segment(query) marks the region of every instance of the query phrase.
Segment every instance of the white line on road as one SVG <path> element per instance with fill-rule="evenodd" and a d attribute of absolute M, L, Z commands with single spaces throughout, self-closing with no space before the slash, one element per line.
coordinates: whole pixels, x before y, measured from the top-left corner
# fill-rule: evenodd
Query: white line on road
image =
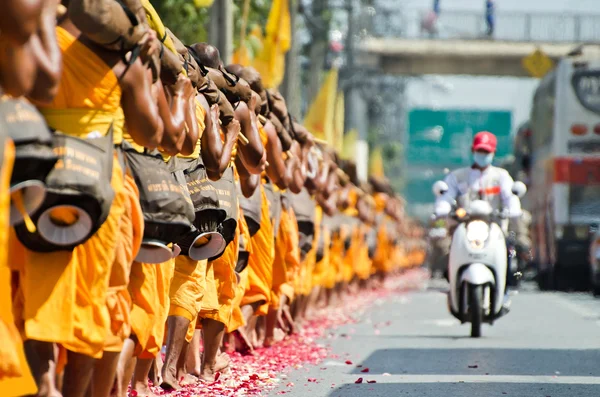
<path fill-rule="evenodd" d="M 535 384 L 577 384 L 600 385 L 600 377 L 584 376 L 534 376 L 512 375 L 387 375 L 364 374 L 367 380 L 375 379 L 379 382 L 392 383 L 512 383 Z"/>
<path fill-rule="evenodd" d="M 583 317 L 588 319 L 593 318 L 597 318 L 600 314 L 599 310 L 594 310 L 566 299 L 563 297 L 558 297 L 558 302 L 564 307 L 569 309 L 573 312 Z"/>

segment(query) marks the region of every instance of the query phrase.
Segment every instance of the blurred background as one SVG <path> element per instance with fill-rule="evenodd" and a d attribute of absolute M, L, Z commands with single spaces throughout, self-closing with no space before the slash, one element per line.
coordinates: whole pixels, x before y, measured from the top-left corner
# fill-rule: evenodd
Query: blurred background
<path fill-rule="evenodd" d="M 526 182 L 530 191 L 523 201 L 532 252 L 526 261 L 534 268 L 540 287 L 590 289 L 600 293 L 600 207 L 600 0 L 178 0 L 151 1 L 167 24 L 186 42 L 207 41 L 218 46 L 226 62 L 253 64 L 275 76 L 268 85 L 278 87 L 286 97 L 291 113 L 311 127 L 312 132 L 333 144 L 344 157 L 356 160 L 360 179 L 365 179 L 369 173 L 385 175 L 406 200 L 408 214 L 427 224 L 433 208 L 432 184 L 450 170 L 471 164 L 470 143 L 475 132 L 488 129 L 500 138 L 496 164 L 508 168 L 514 178 Z M 269 65 L 261 64 L 265 52 L 276 51 L 281 61 Z"/>

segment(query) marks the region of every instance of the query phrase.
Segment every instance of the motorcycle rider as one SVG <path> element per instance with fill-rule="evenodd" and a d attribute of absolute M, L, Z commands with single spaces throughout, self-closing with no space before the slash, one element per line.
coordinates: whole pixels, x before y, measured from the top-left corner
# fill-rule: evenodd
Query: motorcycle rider
<path fill-rule="evenodd" d="M 514 182 L 508 171 L 492 165 L 497 147 L 497 137 L 489 131 L 480 131 L 474 137 L 471 149 L 473 154 L 473 164 L 469 167 L 460 168 L 449 173 L 444 180 L 448 187 L 447 191 L 436 199 L 435 208 L 435 213 L 438 217 L 448 215 L 454 202 L 462 196 L 469 194 L 468 200 L 481 199 L 490 203 L 492 209 L 507 212 L 509 218 L 519 218 L 522 214 L 521 205 L 518 197 L 513 194 L 512 189 Z M 453 235 L 456 225 L 449 227 L 449 235 Z M 510 254 L 507 269 L 507 280 L 509 279 L 510 259 Z M 450 243 L 446 248 L 446 258 L 449 254 Z M 503 228 L 506 234 L 507 229 Z"/>

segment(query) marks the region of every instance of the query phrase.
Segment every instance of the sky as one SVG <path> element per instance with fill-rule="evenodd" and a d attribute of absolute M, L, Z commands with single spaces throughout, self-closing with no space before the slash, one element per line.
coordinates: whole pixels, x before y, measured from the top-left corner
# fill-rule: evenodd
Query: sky
<path fill-rule="evenodd" d="M 449 76 L 429 76 L 424 79 L 412 81 L 408 88 L 408 99 L 410 107 L 490 109 L 499 110 L 511 110 L 513 114 L 513 130 L 528 119 L 533 95 L 538 83 L 536 79 L 501 77 Z M 578 14 L 584 13 L 588 15 L 597 14 L 600 22 L 600 0 L 495 0 L 497 12 L 523 13 Z M 483 11 L 485 0 L 440 0 L 441 12 L 448 11 Z M 409 12 L 413 11 L 430 10 L 433 0 L 390 0 L 390 4 L 400 4 Z"/>

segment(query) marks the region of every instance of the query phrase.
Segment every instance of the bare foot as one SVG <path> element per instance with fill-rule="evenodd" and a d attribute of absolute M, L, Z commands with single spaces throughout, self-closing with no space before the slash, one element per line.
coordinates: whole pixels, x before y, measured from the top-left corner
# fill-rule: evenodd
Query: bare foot
<path fill-rule="evenodd" d="M 229 333 L 224 336 L 224 341 L 222 349 L 223 350 L 228 353 L 232 353 L 235 352 L 236 348 L 236 338 L 235 333 Z"/>
<path fill-rule="evenodd" d="M 147 382 L 136 382 L 133 386 L 133 391 L 135 391 L 135 395 L 138 397 L 158 397 L 158 395 L 157 395 L 152 392 L 150 387 L 149 387 Z M 132 395 L 134 394 L 133 392 Z"/>
<path fill-rule="evenodd" d="M 282 329 L 278 328 L 277 327 L 274 331 L 274 342 L 277 343 L 283 341 L 285 338 L 286 334 Z"/>
<path fill-rule="evenodd" d="M 235 337 L 235 350 L 244 355 L 253 355 L 254 349 L 244 330 L 241 328 L 232 333 Z"/>
<path fill-rule="evenodd" d="M 292 316 L 288 306 L 284 306 L 282 310 L 282 313 L 284 318 L 288 325 L 288 333 L 291 335 L 298 332 L 298 328 Z"/>
<path fill-rule="evenodd" d="M 198 383 L 198 377 L 193 375 L 194 374 L 186 373 L 179 377 L 179 385 L 183 387 L 191 385 Z"/>
<path fill-rule="evenodd" d="M 283 312 L 283 308 L 282 310 L 279 310 L 277 317 L 277 326 L 281 329 L 286 333 L 290 333 L 290 331 L 289 327 L 284 318 Z"/>
<path fill-rule="evenodd" d="M 216 379 L 216 374 L 228 368 L 230 364 L 230 359 L 229 355 L 225 353 L 222 353 L 217 356 L 214 366 L 210 367 L 205 365 L 200 376 L 200 379 L 207 382 L 214 382 Z"/>
<path fill-rule="evenodd" d="M 160 385 L 162 382 L 162 376 L 161 374 L 163 363 L 162 359 L 161 354 L 158 354 L 153 361 L 153 363 L 150 370 L 148 378 L 149 378 L 153 385 Z"/>
<path fill-rule="evenodd" d="M 162 381 L 159 386 L 164 390 L 169 391 L 174 390 L 178 390 L 180 387 L 176 374 L 177 371 L 175 367 L 165 368 Z"/>

